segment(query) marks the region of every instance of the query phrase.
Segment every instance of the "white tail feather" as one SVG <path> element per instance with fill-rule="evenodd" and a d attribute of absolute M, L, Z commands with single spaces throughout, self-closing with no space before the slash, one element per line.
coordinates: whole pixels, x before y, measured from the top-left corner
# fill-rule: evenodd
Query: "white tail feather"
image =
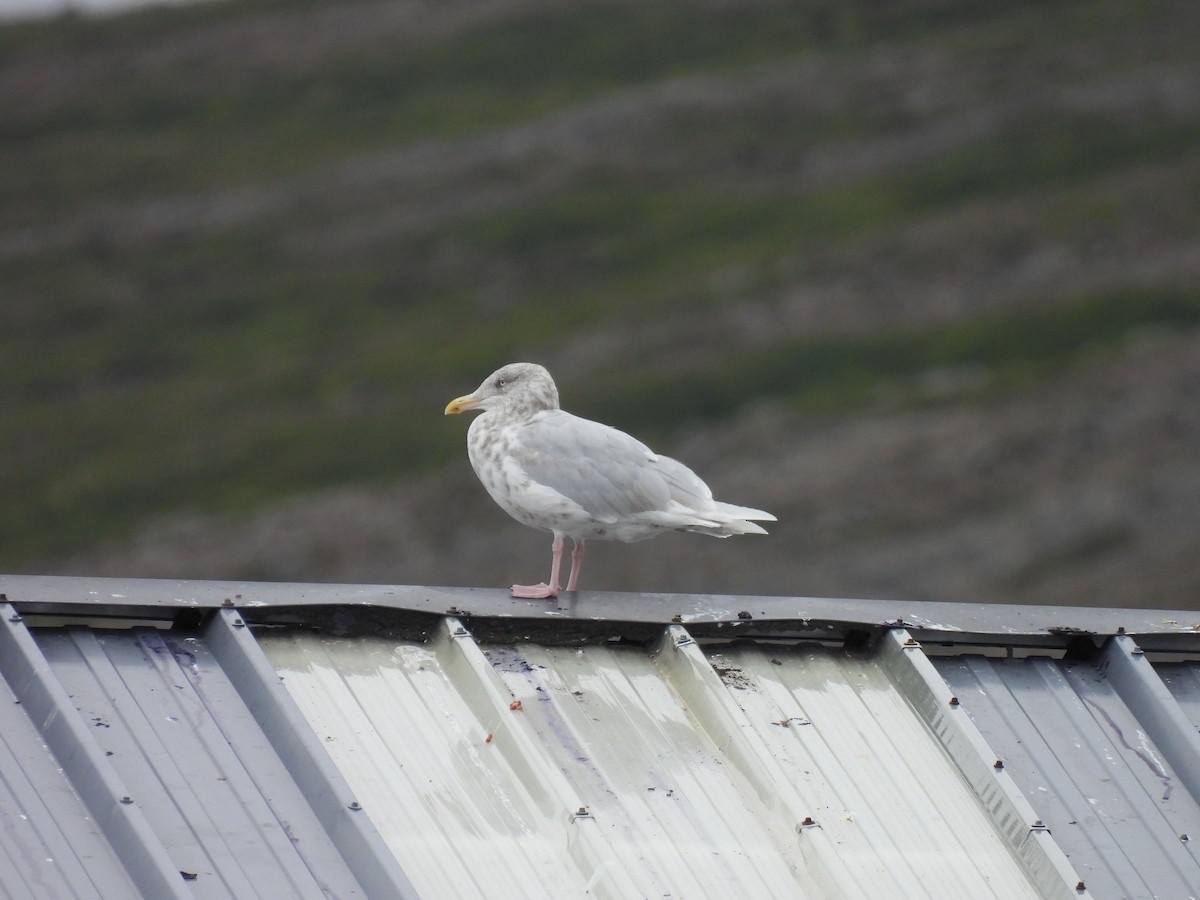
<path fill-rule="evenodd" d="M 761 521 L 777 521 L 776 516 L 759 509 L 734 505 L 727 503 L 716 501 L 715 506 L 722 515 L 744 520 Z"/>

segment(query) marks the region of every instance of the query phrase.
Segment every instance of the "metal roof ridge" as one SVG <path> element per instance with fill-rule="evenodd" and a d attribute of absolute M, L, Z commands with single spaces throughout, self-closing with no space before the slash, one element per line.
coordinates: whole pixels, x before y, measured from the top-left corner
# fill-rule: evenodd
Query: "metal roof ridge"
<path fill-rule="evenodd" d="M 337 608 L 340 621 L 374 610 L 422 621 L 426 634 L 443 616 L 455 616 L 481 632 L 481 621 L 492 622 L 492 628 L 534 629 L 542 635 L 568 632 L 595 633 L 619 626 L 652 641 L 664 625 L 683 624 L 697 637 L 797 637 L 843 639 L 855 631 L 878 634 L 892 628 L 906 628 L 920 640 L 962 643 L 1018 643 L 1060 646 L 1089 641 L 1094 651 L 1111 635 L 1137 635 L 1145 649 L 1164 650 L 1191 647 L 1200 629 L 1200 611 L 1177 609 L 1129 609 L 974 603 L 903 599 L 850 599 L 792 596 L 595 592 L 564 593 L 554 602 L 512 599 L 504 589 L 407 585 L 216 581 L 41 575 L 0 575 L 0 596 L 26 614 L 41 614 L 167 618 L 219 608 L 236 608 L 252 622 L 323 624 L 321 609 Z"/>

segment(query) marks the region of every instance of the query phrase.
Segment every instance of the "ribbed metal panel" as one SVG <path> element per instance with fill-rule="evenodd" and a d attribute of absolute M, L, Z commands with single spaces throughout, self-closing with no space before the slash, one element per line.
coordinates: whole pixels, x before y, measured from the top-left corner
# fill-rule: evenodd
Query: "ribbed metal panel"
<path fill-rule="evenodd" d="M 26 617 L 0 593 L 0 672 L 14 702 L 0 707 L 0 897 L 478 897 L 643 896 L 847 898 L 1194 897 L 1200 884 L 1200 662 L 1200 635 L 1183 631 L 1151 634 L 1160 650 L 1195 652 L 1195 658 L 1154 663 L 1129 634 L 1115 628 L 1104 636 L 1026 625 L 1017 640 L 977 616 L 969 646 L 1070 648 L 1084 658 L 929 656 L 911 631 L 891 619 L 874 629 L 796 619 L 765 626 L 752 610 L 677 625 L 634 616 L 607 620 L 600 609 L 632 610 L 643 597 L 608 595 L 593 611 L 531 604 L 529 617 L 430 612 L 436 592 L 412 609 L 382 609 L 358 600 L 355 586 L 266 586 L 244 586 L 225 600 L 217 586 L 190 585 L 205 601 L 171 627 L 103 628 Z M 105 582 L 103 612 L 162 614 L 161 598 L 187 598 L 166 583 Z M 55 607 L 56 579 L 40 579 L 35 605 L 40 615 L 81 614 L 77 599 Z M 915 633 L 941 645 L 957 631 L 928 623 Z M 481 628 L 477 640 L 460 614 Z"/>
<path fill-rule="evenodd" d="M 1200 662 L 1160 662 L 1155 665 L 1155 669 L 1196 731 L 1200 732 Z M 1200 836 L 1194 836 L 1199 841 Z"/>
<path fill-rule="evenodd" d="M 1113 655 L 1123 651 L 1115 644 L 1096 660 L 1076 661 L 1047 658 L 1006 659 L 973 655 L 935 658 L 934 663 L 1091 890 L 1098 897 L 1190 898 L 1200 894 L 1200 870 L 1194 838 L 1200 833 L 1200 806 L 1153 737 L 1148 718 L 1161 714 L 1170 695 L 1143 694 L 1132 706 L 1112 679 Z M 1180 694 L 1189 692 L 1182 677 L 1175 682 Z M 1173 674 L 1193 674 L 1188 666 L 1175 668 Z"/>
<path fill-rule="evenodd" d="M 829 649 L 729 645 L 705 652 L 680 628 L 669 629 L 654 649 L 620 646 L 478 645 L 456 620 L 450 618 L 429 645 L 378 639 L 337 639 L 302 633 L 262 636 L 264 649 L 326 747 L 424 896 L 561 896 L 587 890 L 601 896 L 981 897 L 1012 898 L 1040 895 L 961 773 L 880 665 Z"/>
<path fill-rule="evenodd" d="M 125 785 L 108 761 L 109 751 L 103 750 L 77 712 L 72 698 L 57 679 L 19 614 L 0 604 L 0 671 L 37 732 L 46 750 L 53 755 L 60 775 L 65 777 L 89 814 L 82 827 L 87 832 L 99 829 L 125 869 L 121 880 L 147 897 L 186 897 L 180 875 Z M 59 877 L 56 857 L 22 858 L 12 882 L 34 886 L 34 896 L 40 895 L 44 886 Z M 44 778 L 48 774 L 42 765 L 21 768 L 20 777 L 29 780 L 36 792 L 51 792 L 61 787 L 61 778 Z M 73 843 L 81 823 L 68 815 L 55 819 L 55 825 Z M 103 876 L 102 868 L 87 875 Z M 108 896 L 106 884 L 100 890 Z"/>
<path fill-rule="evenodd" d="M 0 702 L 0 820 L 3 824 L 0 846 L 0 896 L 15 898 L 64 897 L 102 899 L 110 896 L 135 896 L 138 892 L 103 831 L 93 820 L 22 706 L 6 697 Z"/>
<path fill-rule="evenodd" d="M 269 898 L 404 897 L 395 884 L 371 892 L 364 890 L 341 848 L 319 820 L 305 792 L 321 793 L 316 780 L 300 781 L 283 761 L 239 693 L 249 686 L 231 680 L 228 662 L 215 658 L 205 637 L 229 628 L 227 617 L 218 616 L 207 631 L 97 630 L 82 627 L 25 629 L 13 615 L 2 636 L 5 677 L 20 703 L 4 708 L 0 808 L 6 818 L 1 852 L 9 857 L 0 896 Z M 316 741 L 297 712 L 293 723 L 304 732 L 283 735 L 284 742 Z M 278 676 L 264 664 L 253 680 L 278 683 Z M 347 818 L 356 814 L 340 805 Z"/>
<path fill-rule="evenodd" d="M 1087 895 L 1087 889 L 1032 807 L 1022 794 L 1000 759 L 938 674 L 919 644 L 906 630 L 894 629 L 885 636 L 878 658 L 894 684 L 933 733 L 988 814 L 1010 852 L 1019 860 L 1040 895 L 1049 898 L 1076 898 Z"/>

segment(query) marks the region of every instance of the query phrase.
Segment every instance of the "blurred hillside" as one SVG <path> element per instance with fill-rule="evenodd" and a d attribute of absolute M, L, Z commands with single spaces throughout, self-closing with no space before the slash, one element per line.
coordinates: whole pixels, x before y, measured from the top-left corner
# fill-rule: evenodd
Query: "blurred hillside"
<path fill-rule="evenodd" d="M 724 500 L 768 508 L 781 518 L 770 537 L 717 542 L 690 535 L 590 548 L 585 588 L 1200 607 L 1200 5 L 1174 2 L 704 2 L 242 0 L 90 21 L 71 19 L 0 30 L 0 571 L 492 585 L 546 577 L 549 538 L 519 526 L 491 504 L 466 463 L 464 419 L 442 417 L 442 406 L 508 360 L 540 360 L 556 375 L 566 408 L 618 425 L 693 466 Z"/>

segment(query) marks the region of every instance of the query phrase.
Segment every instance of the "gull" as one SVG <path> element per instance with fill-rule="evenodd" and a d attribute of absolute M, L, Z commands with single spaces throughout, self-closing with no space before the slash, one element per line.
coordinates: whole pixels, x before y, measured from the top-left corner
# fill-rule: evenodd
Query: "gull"
<path fill-rule="evenodd" d="M 553 533 L 550 582 L 511 586 L 513 598 L 552 599 L 562 592 L 560 577 L 565 537 L 574 542 L 567 591 L 577 591 L 587 539 L 638 541 L 669 531 L 693 532 L 723 538 L 738 534 L 766 534 L 754 521 L 775 521 L 775 516 L 762 510 L 716 501 L 707 485 L 684 464 L 655 452 L 637 439 L 612 427 L 561 410 L 557 388 L 549 372 L 538 364 L 519 362 L 506 365 L 487 377 L 474 392 L 454 399 L 445 408 L 445 415 L 481 410 L 467 431 L 468 457 L 478 478 L 495 502 L 520 523 Z"/>

